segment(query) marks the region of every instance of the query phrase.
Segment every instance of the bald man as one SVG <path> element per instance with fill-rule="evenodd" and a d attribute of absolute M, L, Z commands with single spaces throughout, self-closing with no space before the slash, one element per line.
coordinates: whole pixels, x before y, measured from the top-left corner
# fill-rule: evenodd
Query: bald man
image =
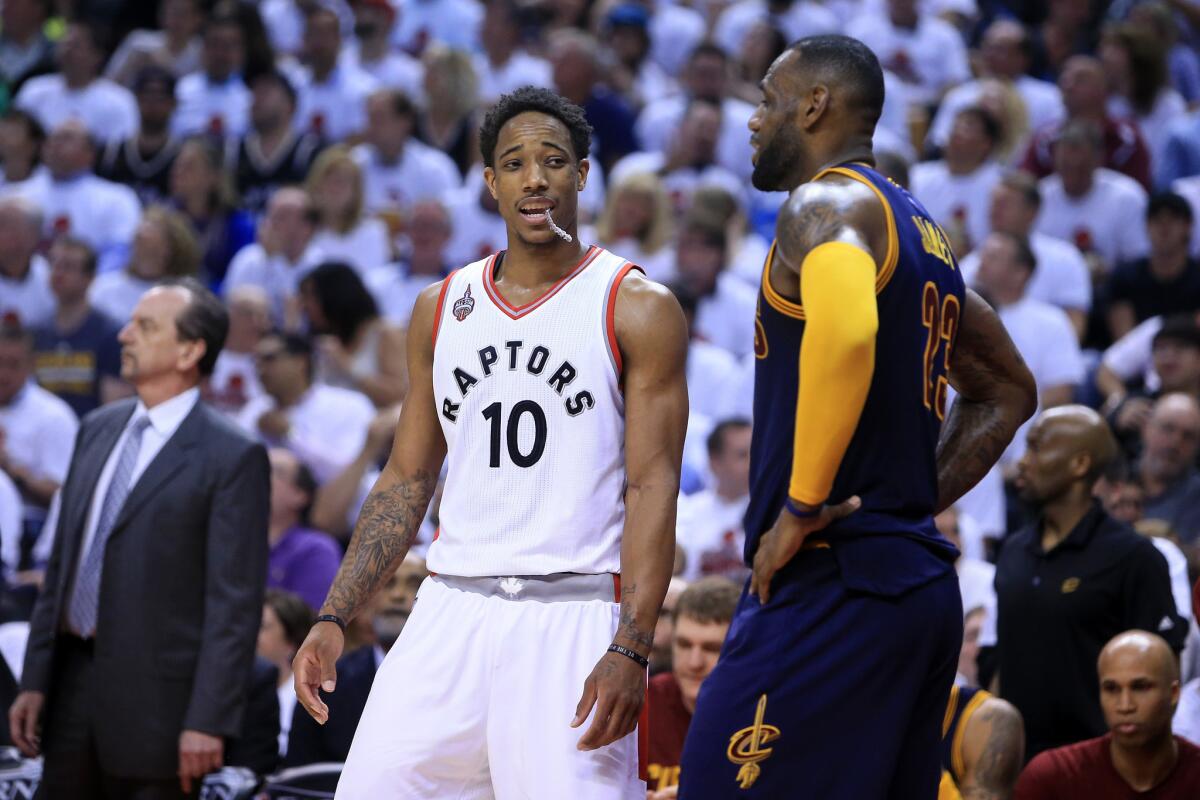
<path fill-rule="evenodd" d="M 1114 800 L 1135 797 L 1159 800 L 1192 800 L 1200 794 L 1200 747 L 1171 733 L 1171 719 L 1180 698 L 1180 679 L 1178 663 L 1170 645 L 1162 637 L 1140 630 L 1132 630 L 1116 635 L 1103 649 L 1098 660 L 1100 702 L 1109 732 L 1097 738 L 1042 753 L 1027 766 L 1017 785 L 1013 800 L 1055 800 L 1072 796 L 1092 800 Z"/>
<path fill-rule="evenodd" d="M 1197 455 L 1200 450 L 1200 405 L 1189 395 L 1177 393 L 1164 396 L 1156 402 L 1142 433 L 1143 447 L 1137 471 L 1145 492 L 1143 518 L 1162 520 L 1178 535 L 1181 544 L 1195 546 L 1200 540 L 1200 472 L 1196 468 Z"/>
<path fill-rule="evenodd" d="M 1039 511 L 1033 524 L 1007 539 L 996 566 L 999 694 L 1014 704 L 1025 718 L 1029 755 L 1101 735 L 1107 729 L 1097 699 L 1096 658 L 1109 638 L 1132 627 L 1160 632 L 1177 652 L 1186 637 L 1186 623 L 1179 617 L 1172 596 L 1167 564 L 1152 542 L 1107 515 L 1092 496 L 1093 485 L 1118 452 L 1115 441 L 1103 418 L 1090 408 L 1071 405 L 1050 409 L 1040 416 L 1027 433 L 1028 448 L 1018 465 L 1017 486 L 1024 500 Z"/>

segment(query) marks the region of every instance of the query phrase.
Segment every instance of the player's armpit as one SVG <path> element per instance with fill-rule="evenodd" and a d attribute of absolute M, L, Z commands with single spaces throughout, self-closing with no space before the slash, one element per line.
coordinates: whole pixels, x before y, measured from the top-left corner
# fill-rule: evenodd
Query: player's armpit
<path fill-rule="evenodd" d="M 959 331 L 951 355 L 949 381 L 958 394 L 946 418 L 937 449 L 938 491 L 938 512 L 948 508 L 983 478 L 1004 451 L 1021 425 L 1033 414 L 1037 406 L 1037 387 L 1031 374 L 995 312 L 978 294 L 968 289 L 960 320 Z"/>
<path fill-rule="evenodd" d="M 1009 800 L 1017 782 L 1024 760 L 1024 730 L 1021 715 L 1011 704 L 999 698 L 991 697 L 968 720 L 962 745 L 965 772 L 959 788 L 963 800 Z"/>

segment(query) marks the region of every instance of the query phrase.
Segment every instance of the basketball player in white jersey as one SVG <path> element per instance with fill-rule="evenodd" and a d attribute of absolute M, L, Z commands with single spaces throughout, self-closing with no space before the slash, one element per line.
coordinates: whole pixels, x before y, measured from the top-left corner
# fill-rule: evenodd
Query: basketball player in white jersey
<path fill-rule="evenodd" d="M 577 241 L 577 195 L 587 179 L 590 130 L 581 109 L 547 90 L 524 88 L 502 98 L 483 122 L 480 137 L 486 179 L 506 221 L 509 249 L 462 268 L 418 297 L 407 339 L 411 382 L 389 462 L 365 502 L 348 551 L 318 621 L 294 660 L 296 695 L 318 723 L 329 716 L 317 690 L 334 691 L 344 624 L 360 611 L 401 562 L 423 518 L 444 458 L 449 462 L 438 535 L 427 552 L 430 572 L 402 634 L 379 669 L 339 783 L 337 797 L 346 800 L 386 798 L 612 800 L 645 797 L 638 771 L 636 728 L 645 692 L 646 660 L 672 567 L 676 500 L 687 411 L 685 378 L 686 328 L 674 297 L 617 255 Z"/>

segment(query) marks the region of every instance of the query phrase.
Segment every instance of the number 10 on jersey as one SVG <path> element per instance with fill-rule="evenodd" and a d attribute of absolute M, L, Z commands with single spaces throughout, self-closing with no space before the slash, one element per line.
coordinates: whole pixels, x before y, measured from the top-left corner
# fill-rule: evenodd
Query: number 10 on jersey
<path fill-rule="evenodd" d="M 528 400 L 522 400 L 513 405 L 508 415 L 507 424 L 502 424 L 503 406 L 500 402 L 495 402 L 483 409 L 482 414 L 490 423 L 490 468 L 497 468 L 501 467 L 501 439 L 505 439 L 508 456 L 514 465 L 523 468 L 529 468 L 538 462 L 542 456 L 545 448 L 547 435 L 547 420 L 543 409 L 535 402 Z M 521 452 L 519 437 L 522 420 L 527 415 L 532 418 L 534 429 L 534 442 L 528 453 Z"/>

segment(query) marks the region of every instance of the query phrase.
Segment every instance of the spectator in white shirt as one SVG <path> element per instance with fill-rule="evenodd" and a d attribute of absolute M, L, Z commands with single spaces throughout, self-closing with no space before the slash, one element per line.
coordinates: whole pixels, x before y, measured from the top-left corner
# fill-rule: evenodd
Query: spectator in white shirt
<path fill-rule="evenodd" d="M 230 323 L 226 340 L 204 390 L 204 399 L 220 410 L 235 417 L 246 403 L 264 394 L 258 378 L 255 359 L 258 345 L 262 338 L 271 328 L 270 299 L 261 287 L 245 284 L 231 290 L 226 300 Z"/>
<path fill-rule="evenodd" d="M 387 226 L 381 219 L 366 215 L 363 170 L 344 146 L 335 146 L 324 151 L 313 165 L 305 185 L 317 214 L 317 231 L 313 242 L 323 253 L 326 259 L 343 261 L 351 265 L 362 275 L 391 261 L 392 247 Z"/>
<path fill-rule="evenodd" d="M 983 240 L 989 231 L 989 204 L 991 193 L 1001 177 L 1002 169 L 992 158 L 1000 136 L 1000 122 L 989 113 L 973 105 L 960 111 L 955 119 L 945 151 L 943 160 L 918 163 L 911 168 L 909 188 L 946 232 L 955 253 L 966 253 Z"/>
<path fill-rule="evenodd" d="M 674 79 L 651 57 L 650 12 L 642 5 L 630 1 L 614 6 L 606 18 L 604 40 L 612 52 L 615 62 L 608 81 L 633 108 L 639 110 L 676 92 L 678 88 Z"/>
<path fill-rule="evenodd" d="M 668 194 L 659 176 L 652 172 L 631 172 L 612 184 L 607 195 L 605 206 L 595 225 L 593 236 L 585 237 L 639 265 L 652 280 L 662 282 L 670 279 L 674 264 L 674 255 L 670 246 L 673 232 L 673 211 Z"/>
<path fill-rule="evenodd" d="M 146 210 L 137 228 L 128 263 L 124 269 L 99 275 L 93 283 L 90 294 L 92 303 L 96 308 L 114 320 L 123 322 L 131 318 L 133 310 L 143 294 L 161 282 L 171 278 L 194 277 L 199 269 L 201 252 L 189 225 L 182 215 L 165 207 L 157 206 Z"/>
<path fill-rule="evenodd" d="M 22 493 L 26 508 L 25 518 L 37 518 L 37 510 L 46 510 L 52 497 L 66 477 L 79 422 L 68 404 L 33 381 L 33 338 L 31 332 L 16 326 L 0 325 L 0 471 L 6 472 Z"/>
<path fill-rule="evenodd" d="M 362 448 L 375 408 L 365 396 L 352 390 L 315 383 L 315 357 L 311 341 L 299 335 L 274 332 L 262 337 L 257 353 L 259 377 L 266 394 L 244 405 L 237 420 L 245 429 L 260 436 L 268 445 L 286 447 L 308 465 L 319 483 L 326 482 L 352 461 Z"/>
<path fill-rule="evenodd" d="M 979 102 L 985 77 L 1011 82 L 1024 102 L 1030 128 L 1035 130 L 1061 121 L 1065 114 L 1060 90 L 1055 84 L 1035 78 L 1027 74 L 1032 62 L 1032 44 L 1029 33 L 1025 26 L 1012 19 L 1000 18 L 986 28 L 980 47 L 981 78 L 961 84 L 948 92 L 940 106 L 931 126 L 928 138 L 936 147 L 944 147 L 950 136 L 950 129 L 957 114 L 961 109 Z"/>
<path fill-rule="evenodd" d="M 740 375 L 740 366 L 737 359 L 727 351 L 695 335 L 695 322 L 698 302 L 695 294 L 680 282 L 673 282 L 669 287 L 679 302 L 689 329 L 689 343 L 687 355 L 686 372 L 690 412 L 708 419 L 721 419 L 731 416 L 741 416 L 729 408 L 729 387 Z"/>
<path fill-rule="evenodd" d="M 407 240 L 407 255 L 399 261 L 375 269 L 367 274 L 366 283 L 384 317 L 400 327 L 407 328 L 418 294 L 431 284 L 444 278 L 452 268 L 447 251 L 454 228 L 447 209 L 438 200 L 420 200 L 412 206 L 406 220 Z"/>
<path fill-rule="evenodd" d="M 98 74 L 104 57 L 95 40 L 94 30 L 86 23 L 74 21 L 68 27 L 57 47 L 56 58 L 60 72 L 32 78 L 25 83 L 15 99 L 16 106 L 32 113 L 47 130 L 55 128 L 68 119 L 81 119 L 94 138 L 103 142 L 123 139 L 134 134 L 137 128 L 137 107 L 130 91 Z"/>
<path fill-rule="evenodd" d="M 1039 391 L 1039 406 L 1041 410 L 1071 402 L 1075 389 L 1085 378 L 1085 370 L 1074 329 L 1065 313 L 1061 309 L 1028 297 L 1027 288 L 1036 269 L 1036 258 L 1025 240 L 1007 233 L 993 232 L 980 247 L 980 263 L 974 286 L 997 310 L 998 315 L 1036 380 Z M 1025 443 L 1024 430 L 1020 430 L 1002 458 L 1004 464 L 1013 463 L 1023 454 Z"/>
<path fill-rule="evenodd" d="M 701 99 L 720 105 L 720 130 L 716 148 L 716 160 L 719 165 L 743 179 L 748 179 L 753 168 L 747 126 L 754 109 L 751 104 L 731 96 L 731 72 L 726 53 L 716 45 L 710 43 L 698 45 L 689 58 L 682 80 L 684 92 L 648 106 L 638 117 L 635 130 L 643 150 L 667 153 L 694 99 Z"/>
<path fill-rule="evenodd" d="M 739 358 L 752 351 L 754 335 L 753 322 L 757 300 L 756 292 L 727 270 L 728 254 L 727 232 L 721 221 L 697 214 L 688 214 L 678 238 L 675 269 L 678 281 L 697 296 L 696 320 L 693 329 L 695 334 Z"/>
<path fill-rule="evenodd" d="M 721 575 L 740 581 L 749 573 L 744 563 L 743 549 L 745 536 L 742 521 L 749 499 L 749 479 L 751 427 L 746 419 L 728 419 L 717 424 L 707 438 L 708 465 L 712 480 L 711 487 L 680 499 L 676 529 L 678 545 L 685 553 L 682 577 L 690 581 L 709 575 Z"/>
<path fill-rule="evenodd" d="M 530 54 L 521 45 L 521 7 L 513 0 L 492 0 L 486 6 L 480 31 L 482 51 L 474 57 L 476 72 L 480 80 L 480 101 L 486 105 L 492 105 L 502 96 L 526 85 L 548 88 L 554 85 L 551 64 L 544 59 Z"/>
<path fill-rule="evenodd" d="M 388 89 L 373 93 L 367 102 L 368 122 L 364 143 L 357 146 L 351 153 L 363 172 L 366 213 L 385 214 L 398 222 L 409 213 L 414 203 L 425 199 L 442 200 L 461 186 L 461 177 L 455 164 L 447 155 L 413 138 L 417 112 L 409 97 L 398 91 Z"/>
<path fill-rule="evenodd" d="M 40 155 L 45 138 L 45 132 L 37 118 L 28 112 L 11 107 L 0 120 L 0 188 L 7 187 L 27 180 L 37 174 L 45 172 L 45 168 L 40 163 Z"/>
<path fill-rule="evenodd" d="M 258 242 L 244 247 L 231 262 L 224 285 L 226 294 L 240 285 L 255 285 L 266 291 L 270 300 L 272 318 L 276 324 L 287 330 L 298 330 L 301 322 L 297 293 L 300 279 L 322 260 L 322 253 L 312 242 L 316 227 L 316 212 L 308 193 L 296 187 L 283 187 L 276 191 L 269 201 L 265 215 L 258 229 Z"/>
<path fill-rule="evenodd" d="M 347 64 L 372 76 L 383 86 L 401 91 L 411 98 L 418 99 L 422 97 L 423 69 L 420 61 L 400 50 L 391 48 L 389 40 L 397 12 L 390 0 L 358 0 L 353 9 L 355 21 L 354 29 L 355 39 L 346 46 L 343 56 Z"/>
<path fill-rule="evenodd" d="M 1117 263 L 1134 260 L 1146 254 L 1148 246 L 1144 222 L 1148 199 L 1145 190 L 1132 178 L 1102 167 L 1101 134 L 1093 123 L 1076 120 L 1065 125 L 1054 147 L 1055 173 L 1041 181 L 1042 206 L 1036 227 L 1041 232 L 1073 242 L 1088 259 L 1093 273 L 1106 276 Z"/>
<path fill-rule="evenodd" d="M 124 265 L 141 212 L 140 204 L 135 193 L 128 187 L 101 179 L 91 172 L 96 149 L 82 121 L 68 120 L 55 129 L 47 139 L 42 153 L 48 172 L 38 174 L 21 184 L 9 187 L 9 191 L 26 198 L 41 209 L 43 216 L 43 237 L 48 240 L 62 233 L 71 232 L 88 242 L 97 251 L 101 273 L 118 269 Z"/>
<path fill-rule="evenodd" d="M 467 176 L 463 189 L 452 196 L 447 203 L 454 231 L 453 237 L 448 249 L 448 259 L 454 267 L 464 266 L 505 248 L 507 240 L 507 231 L 505 223 L 498 211 L 498 205 L 484 181 L 481 164 Z"/>
<path fill-rule="evenodd" d="M 1082 338 L 1092 304 L 1092 287 L 1087 263 L 1077 247 L 1070 242 L 1033 230 L 1042 202 L 1038 181 L 1026 172 L 1012 171 L 1003 175 L 991 192 L 988 222 L 990 230 L 1027 238 L 1036 260 L 1037 265 L 1026 292 L 1030 297 L 1063 309 L 1068 315 L 1078 335 Z M 961 260 L 960 266 L 965 283 L 972 284 L 979 265 L 979 252 L 977 248 Z"/>
<path fill-rule="evenodd" d="M 921 103 L 935 103 L 947 89 L 968 80 L 970 76 L 966 47 L 960 33 L 947 22 L 919 8 L 917 0 L 887 0 L 885 13 L 869 10 L 865 11 L 848 24 L 846 33 L 868 45 L 879 58 L 884 68 L 900 77 L 913 91 L 913 101 Z"/>
<path fill-rule="evenodd" d="M 725 8 L 716 19 L 713 29 L 713 40 L 728 53 L 734 54 L 742 52 L 746 42 L 746 36 L 756 24 L 765 21 L 779 26 L 788 42 L 815 35 L 838 33 L 842 27 L 836 15 L 825 6 L 813 0 L 740 0 Z"/>
<path fill-rule="evenodd" d="M 339 141 L 358 136 L 366 126 L 366 101 L 368 96 L 379 87 L 378 80 L 341 57 L 342 39 L 338 15 L 328 8 L 318 5 L 309 10 L 305 19 L 304 52 L 306 66 L 297 75 L 298 110 L 296 120 L 297 129 L 313 132 L 327 141 Z"/>
<path fill-rule="evenodd" d="M 140 29 L 132 31 L 127 35 L 109 61 L 105 71 L 106 77 L 131 88 L 138 73 L 150 66 L 165 69 L 176 78 L 181 78 L 199 68 L 202 43 L 199 35 L 204 19 L 199 0 L 160 0 L 157 13 L 159 29 Z"/>
<path fill-rule="evenodd" d="M 204 27 L 201 70 L 185 76 L 177 85 L 178 108 L 173 119 L 173 129 L 179 135 L 205 133 L 219 137 L 243 135 L 247 127 L 250 93 L 241 76 L 247 59 L 247 47 L 241 23 L 234 14 L 223 11 L 209 18 Z"/>
<path fill-rule="evenodd" d="M 52 321 L 56 304 L 49 283 L 49 267 L 44 257 L 37 252 L 41 237 L 42 218 L 39 209 L 29 201 L 20 197 L 0 198 L 0 323 L 11 325 L 18 325 L 30 329 L 48 324 Z"/>
<path fill-rule="evenodd" d="M 484 12 L 483 4 L 475 0 L 417 0 L 399 3 L 399 19 L 392 32 L 392 42 L 404 51 L 416 56 L 421 56 L 427 47 L 434 44 L 443 44 L 455 49 L 470 52 L 478 51 L 480 29 Z"/>

